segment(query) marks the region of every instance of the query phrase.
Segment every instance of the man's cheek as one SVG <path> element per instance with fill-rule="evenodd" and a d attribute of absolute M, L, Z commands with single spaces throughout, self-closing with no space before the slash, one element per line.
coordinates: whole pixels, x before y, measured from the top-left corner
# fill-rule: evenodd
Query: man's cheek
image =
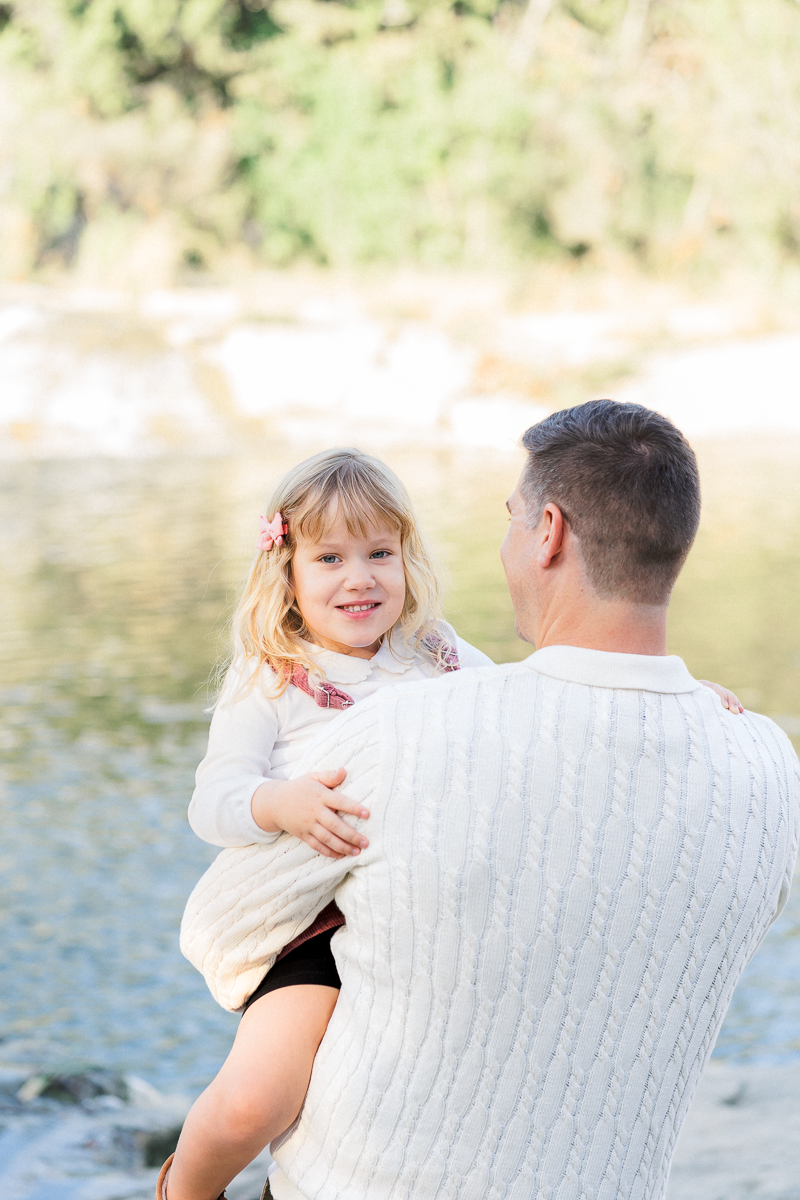
<path fill-rule="evenodd" d="M 499 554 L 506 576 L 510 579 L 512 572 L 511 570 L 513 557 L 512 534 L 511 528 L 509 529 L 500 546 Z"/>

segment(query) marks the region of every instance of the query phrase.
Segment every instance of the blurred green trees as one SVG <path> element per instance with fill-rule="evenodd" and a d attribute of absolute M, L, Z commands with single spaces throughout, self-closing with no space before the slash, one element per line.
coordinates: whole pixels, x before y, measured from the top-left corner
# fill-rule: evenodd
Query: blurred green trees
<path fill-rule="evenodd" d="M 800 258 L 800 3 L 782 0 L 443 0 L 18 0 L 0 5 L 0 277 L 21 278 L 38 269 L 67 266 L 85 278 L 145 279 L 225 262 L 286 264 L 301 260 L 341 267 L 381 260 L 500 267 L 532 255 L 610 261 L 624 255 L 655 271 L 696 262 L 715 268 L 732 258 L 766 268 Z"/>

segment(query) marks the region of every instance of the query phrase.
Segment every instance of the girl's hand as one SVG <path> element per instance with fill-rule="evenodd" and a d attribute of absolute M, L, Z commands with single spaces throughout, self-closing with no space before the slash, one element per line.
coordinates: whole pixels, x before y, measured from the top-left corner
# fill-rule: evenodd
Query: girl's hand
<path fill-rule="evenodd" d="M 724 707 L 733 713 L 740 714 L 745 712 L 737 696 L 731 691 L 715 683 L 705 680 L 700 680 L 701 683 L 715 692 L 719 697 Z"/>
<path fill-rule="evenodd" d="M 258 787 L 252 797 L 251 810 L 256 823 L 266 832 L 287 832 L 301 839 L 323 856 L 336 858 L 358 854 L 370 844 L 362 833 L 354 829 L 336 814 L 342 811 L 363 819 L 369 816 L 369 811 L 335 790 L 343 781 L 347 772 L 340 770 L 314 773 L 289 781 L 268 781 Z"/>

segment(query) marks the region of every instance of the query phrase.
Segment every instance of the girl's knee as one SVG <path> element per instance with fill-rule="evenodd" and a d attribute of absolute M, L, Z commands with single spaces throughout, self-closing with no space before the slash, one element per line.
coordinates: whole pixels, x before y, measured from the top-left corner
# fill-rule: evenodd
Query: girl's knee
<path fill-rule="evenodd" d="M 263 1089 L 252 1091 L 244 1087 L 226 1089 L 217 1101 L 217 1115 L 220 1136 L 229 1144 L 248 1145 L 254 1141 L 263 1140 L 264 1144 L 281 1132 L 285 1125 L 281 1123 L 284 1119 L 280 1098 Z"/>

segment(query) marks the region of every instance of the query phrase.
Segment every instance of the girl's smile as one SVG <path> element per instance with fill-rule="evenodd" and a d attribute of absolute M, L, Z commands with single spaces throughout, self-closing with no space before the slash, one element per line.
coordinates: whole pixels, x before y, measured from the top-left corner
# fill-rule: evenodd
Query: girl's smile
<path fill-rule="evenodd" d="M 364 536 L 350 533 L 342 517 L 335 515 L 320 542 L 312 542 L 299 537 L 292 561 L 292 575 L 296 602 L 312 640 L 323 648 L 369 659 L 378 651 L 382 637 L 398 620 L 405 604 L 406 584 L 399 532 L 383 527 L 372 527 Z"/>

